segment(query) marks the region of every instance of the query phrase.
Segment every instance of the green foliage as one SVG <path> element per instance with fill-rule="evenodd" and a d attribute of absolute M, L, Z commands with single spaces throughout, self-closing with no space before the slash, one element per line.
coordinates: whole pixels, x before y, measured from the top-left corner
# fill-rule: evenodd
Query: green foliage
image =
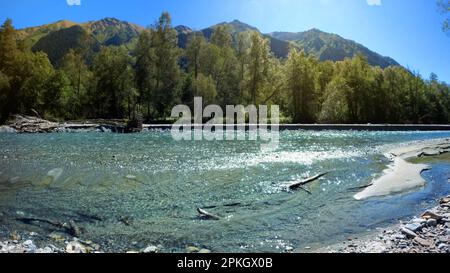
<path fill-rule="evenodd" d="M 138 89 L 141 91 L 141 101 L 145 101 L 147 108 L 147 119 L 154 117 L 166 117 L 177 98 L 177 93 L 180 83 L 180 74 L 179 59 L 181 55 L 181 51 L 177 46 L 177 32 L 172 28 L 170 15 L 165 12 L 161 16 L 155 26 L 141 33 L 136 49 L 137 62 L 136 67 L 136 76 Z"/>
<path fill-rule="evenodd" d="M 39 40 L 32 48 L 33 52 L 37 52 L 41 51 L 46 53 L 54 66 L 59 66 L 62 58 L 66 55 L 72 50 L 86 50 L 86 60 L 93 54 L 99 50 L 99 44 L 80 26 L 77 25 L 72 27 L 59 30 L 51 33 Z"/>
<path fill-rule="evenodd" d="M 126 118 L 133 120 L 143 115 L 148 121 L 166 118 L 173 106 L 181 102 L 192 107 L 195 95 L 203 97 L 204 104 L 233 105 L 241 104 L 270 105 L 280 105 L 282 120 L 304 123 L 435 123 L 449 124 L 450 120 L 450 86 L 438 80 L 433 73 L 428 80 L 400 66 L 381 67 L 389 65 L 389 60 L 375 56 L 360 47 L 343 43 L 340 37 L 332 37 L 316 31 L 306 34 L 273 34 L 278 40 L 261 35 L 256 29 L 237 21 L 227 24 L 222 24 L 203 32 L 191 32 L 187 29 L 179 27 L 178 32 L 184 35 L 185 50 L 180 49 L 176 30 L 172 28 L 169 13 L 163 13 L 157 22 L 147 30 L 138 30 L 135 26 L 112 19 L 106 19 L 101 22 L 75 27 L 71 23 L 62 22 L 57 26 L 48 26 L 53 32 L 35 32 L 40 38 L 31 51 L 29 47 L 17 42 L 17 37 L 25 34 L 17 33 L 13 28 L 11 20 L 7 20 L 0 29 L 0 122 L 4 122 L 12 113 L 31 114 L 39 113 L 43 117 L 56 119 L 103 118 Z M 287 46 L 285 58 L 277 58 L 274 48 L 281 38 L 301 44 L 305 51 L 287 43 L 278 45 Z M 101 44 L 111 44 L 93 51 L 93 36 Z M 120 35 L 122 30 L 131 35 Z M 383 62 L 387 65 L 371 66 Z M 348 48 L 342 52 L 341 47 Z"/>
<path fill-rule="evenodd" d="M 124 117 L 126 110 L 125 100 L 131 100 L 134 92 L 134 78 L 133 71 L 131 68 L 131 60 L 126 50 L 120 47 L 104 47 L 97 56 L 94 62 L 94 73 L 96 80 L 96 85 L 95 92 L 89 94 L 93 108 L 92 110 L 96 117 L 113 118 L 119 118 Z M 128 105 L 129 109 L 131 106 L 131 101 Z"/>
<path fill-rule="evenodd" d="M 204 105 L 210 105 L 216 103 L 216 99 L 217 95 L 216 86 L 215 82 L 211 76 L 206 76 L 202 74 L 199 74 L 197 79 L 194 82 L 194 87 L 196 91 L 196 96 L 202 97 Z"/>
<path fill-rule="evenodd" d="M 293 121 L 297 123 L 312 123 L 315 119 L 316 101 L 317 97 L 315 85 L 316 81 L 316 66 L 317 61 L 312 57 L 306 55 L 303 51 L 299 52 L 294 48 L 289 55 L 285 69 L 286 83 L 286 87 L 291 95 L 292 101 L 292 109 Z"/>
<path fill-rule="evenodd" d="M 325 100 L 322 105 L 322 107 L 319 118 L 319 122 L 334 124 L 334 123 L 343 124 L 347 123 L 349 119 L 348 115 L 349 111 L 346 94 L 348 94 L 352 92 L 350 88 L 342 77 L 337 76 L 326 86 L 325 93 Z"/>
<path fill-rule="evenodd" d="M 446 19 L 444 20 L 442 28 L 443 28 L 443 31 L 449 34 L 450 34 L 450 0 L 438 0 L 438 7 L 440 11 L 443 15 L 446 15 Z"/>

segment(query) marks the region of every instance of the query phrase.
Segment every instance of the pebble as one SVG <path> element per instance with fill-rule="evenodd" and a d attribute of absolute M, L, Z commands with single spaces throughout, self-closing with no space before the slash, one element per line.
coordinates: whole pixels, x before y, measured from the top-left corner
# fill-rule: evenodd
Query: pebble
<path fill-rule="evenodd" d="M 60 235 L 62 234 L 54 233 L 52 233 L 48 235 L 49 238 L 57 242 L 63 242 L 65 240 L 64 236 Z"/>
<path fill-rule="evenodd" d="M 143 253 L 157 253 L 158 251 L 158 247 L 154 246 L 149 246 L 143 250 Z"/>
<path fill-rule="evenodd" d="M 414 240 L 417 243 L 425 247 L 430 247 L 434 244 L 433 243 L 432 241 L 423 239 L 419 237 L 415 237 Z"/>
<path fill-rule="evenodd" d="M 449 245 L 444 243 L 440 243 L 442 244 L 439 244 L 438 249 L 441 250 L 447 250 L 449 247 Z"/>
<path fill-rule="evenodd" d="M 207 249 L 201 249 L 201 250 L 197 252 L 200 254 L 207 254 L 211 253 L 211 251 Z"/>
<path fill-rule="evenodd" d="M 194 246 L 189 246 L 186 248 L 186 252 L 189 253 L 197 253 L 201 250 L 200 249 Z"/>
<path fill-rule="evenodd" d="M 414 223 L 409 223 L 405 225 L 404 224 L 404 228 L 405 228 L 413 232 L 416 232 L 422 229 L 423 226 L 421 224 L 417 223 L 412 222 Z"/>
<path fill-rule="evenodd" d="M 405 227 L 403 227 L 402 229 L 401 227 L 401 232 L 406 235 L 406 236 L 410 238 L 414 238 L 417 237 L 417 234 L 409 229 Z"/>
<path fill-rule="evenodd" d="M 80 243 L 76 241 L 71 241 L 73 242 L 69 242 L 66 247 L 66 252 L 69 253 L 87 253 L 87 249 Z"/>
<path fill-rule="evenodd" d="M 435 219 L 431 219 L 427 220 L 427 226 L 432 227 L 436 227 L 437 225 L 437 220 Z"/>
<path fill-rule="evenodd" d="M 406 236 L 402 234 L 395 234 L 393 237 L 393 239 L 398 240 L 402 240 L 406 239 Z"/>

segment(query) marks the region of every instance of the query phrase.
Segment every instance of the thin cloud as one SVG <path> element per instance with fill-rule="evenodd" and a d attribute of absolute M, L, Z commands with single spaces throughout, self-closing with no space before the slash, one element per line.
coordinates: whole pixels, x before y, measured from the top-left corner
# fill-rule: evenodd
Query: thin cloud
<path fill-rule="evenodd" d="M 81 0 L 66 0 L 67 4 L 70 6 L 80 6 L 81 4 Z"/>
<path fill-rule="evenodd" d="M 381 0 L 366 0 L 368 5 L 371 6 L 381 6 L 382 2 L 381 4 Z"/>

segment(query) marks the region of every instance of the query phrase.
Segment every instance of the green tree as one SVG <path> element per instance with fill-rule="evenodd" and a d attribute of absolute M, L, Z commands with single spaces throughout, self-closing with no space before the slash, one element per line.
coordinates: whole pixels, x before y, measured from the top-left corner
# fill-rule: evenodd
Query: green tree
<path fill-rule="evenodd" d="M 217 94 L 215 82 L 211 76 L 206 76 L 202 74 L 199 74 L 197 79 L 194 81 L 195 89 L 197 93 L 197 96 L 203 97 L 203 101 L 204 105 L 210 105 L 215 103 Z"/>
<path fill-rule="evenodd" d="M 294 48 L 292 48 L 288 57 L 285 70 L 286 80 L 286 87 L 291 95 L 292 97 L 292 105 L 293 121 L 297 123 L 309 123 L 315 121 L 316 99 L 316 92 L 315 88 L 316 78 L 316 60 L 312 57 L 307 56 L 303 50 L 299 52 Z"/>
<path fill-rule="evenodd" d="M 200 55 L 201 57 L 202 52 L 206 46 L 206 41 L 202 33 L 199 33 L 195 32 L 190 38 L 187 46 L 185 55 L 186 55 L 188 63 L 188 69 L 190 73 L 193 73 L 195 81 L 196 80 L 197 80 L 200 72 L 201 60 Z"/>
<path fill-rule="evenodd" d="M 110 118 L 122 118 L 125 114 L 127 104 L 129 113 L 131 106 L 127 101 L 134 93 L 134 76 L 130 65 L 131 61 L 129 56 L 125 49 L 120 47 L 104 47 L 97 56 L 94 62 L 94 71 L 97 82 L 95 93 L 91 94 L 91 98 L 97 111 L 98 116 Z"/>
<path fill-rule="evenodd" d="M 50 77 L 44 87 L 42 97 L 42 103 L 43 103 L 41 111 L 42 111 L 45 117 L 58 118 L 75 118 L 70 113 L 66 107 L 65 109 L 65 104 L 64 97 L 72 93 L 70 81 L 63 71 L 58 70 Z"/>
<path fill-rule="evenodd" d="M 155 78 L 156 70 L 156 57 L 153 45 L 152 38 L 152 34 L 150 30 L 144 30 L 140 35 L 135 51 L 136 59 L 135 69 L 136 79 L 136 85 L 139 92 L 139 103 L 146 105 L 147 117 L 148 119 L 150 117 L 151 113 L 152 96 L 155 84 L 154 82 Z"/>
<path fill-rule="evenodd" d="M 8 102 L 10 91 L 10 85 L 8 76 L 1 71 L 0 72 L 0 124 L 2 123 L 8 118 L 10 109 L 9 110 Z"/>
<path fill-rule="evenodd" d="M 4 73 L 8 75 L 12 75 L 14 67 L 18 53 L 18 49 L 17 47 L 15 30 L 12 24 L 12 20 L 8 18 L 0 28 L 0 68 Z"/>
<path fill-rule="evenodd" d="M 447 15 L 447 17 L 443 23 L 443 28 L 444 32 L 450 33 L 450 0 L 438 0 L 438 6 L 440 11 L 443 15 Z"/>
<path fill-rule="evenodd" d="M 372 112 L 372 101 L 369 93 L 370 87 L 370 76 L 371 68 L 366 57 L 358 53 L 354 58 L 345 60 L 338 63 L 338 72 L 346 81 L 350 88 L 348 93 L 346 94 L 348 109 L 349 107 L 349 122 L 356 123 L 365 123 L 370 121 L 369 119 L 370 115 L 368 113 Z"/>
<path fill-rule="evenodd" d="M 249 50 L 247 75 L 245 84 L 247 92 L 248 99 L 250 103 L 257 104 L 262 94 L 261 95 L 264 85 L 266 84 L 267 74 L 269 72 L 270 60 L 271 55 L 269 41 L 261 36 L 258 32 L 253 32 L 251 36 L 251 45 Z"/>
<path fill-rule="evenodd" d="M 26 114 L 35 114 L 36 110 L 39 114 L 44 114 L 45 106 L 43 99 L 44 91 L 49 79 L 53 75 L 54 70 L 46 54 L 41 52 L 34 53 L 30 52 L 25 52 L 19 55 L 17 67 L 17 72 L 16 76 L 18 80 L 20 88 L 19 87 L 18 98 L 19 112 Z"/>
<path fill-rule="evenodd" d="M 92 87 L 93 77 L 92 73 L 89 69 L 85 62 L 83 55 L 71 49 L 68 54 L 61 60 L 61 69 L 69 80 L 70 88 L 65 90 L 63 98 L 64 106 L 66 112 L 65 116 L 69 118 L 76 119 L 74 118 L 85 116 L 85 106 L 87 103 L 87 94 Z"/>
<path fill-rule="evenodd" d="M 170 14 L 164 11 L 157 23 L 152 30 L 152 44 L 154 48 L 155 60 L 154 87 L 152 88 L 151 97 L 153 107 L 157 116 L 162 117 L 166 117 L 169 111 L 172 107 L 178 94 L 176 92 L 179 86 L 180 75 L 179 60 L 181 52 L 177 45 L 178 41 L 177 36 L 177 32 L 172 28 Z"/>
<path fill-rule="evenodd" d="M 324 100 L 319 118 L 320 123 L 331 123 L 329 124 L 337 123 L 346 124 L 349 120 L 349 111 L 347 98 L 347 94 L 352 92 L 351 88 L 348 86 L 344 78 L 337 75 L 327 85 L 325 89 Z"/>

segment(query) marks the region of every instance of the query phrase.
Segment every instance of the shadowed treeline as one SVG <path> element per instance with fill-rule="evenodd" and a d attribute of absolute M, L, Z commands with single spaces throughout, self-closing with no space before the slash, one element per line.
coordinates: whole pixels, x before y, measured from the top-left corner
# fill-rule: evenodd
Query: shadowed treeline
<path fill-rule="evenodd" d="M 54 65 L 43 51 L 33 51 L 19 39 L 10 19 L 5 22 L 0 31 L 0 121 L 4 122 L 10 115 L 15 113 L 39 115 L 46 118 L 60 120 L 94 118 L 127 118 L 144 117 L 148 122 L 167 119 L 173 106 L 183 103 L 192 106 L 194 96 L 202 96 L 205 104 L 232 105 L 242 104 L 269 105 L 280 105 L 283 122 L 308 123 L 390 123 L 447 124 L 450 120 L 450 86 L 442 82 L 433 74 L 427 79 L 400 66 L 392 66 L 385 68 L 371 66 L 362 54 L 337 62 L 326 61 L 322 62 L 293 45 L 287 58 L 279 59 L 271 51 L 270 41 L 259 33 L 250 31 L 239 33 L 234 40 L 231 31 L 226 25 L 218 25 L 209 40 L 199 32 L 189 36 L 185 50 L 178 47 L 177 32 L 172 28 L 170 14 L 164 13 L 153 26 L 141 32 L 135 46 L 131 49 L 126 46 L 115 46 L 112 41 L 109 46 L 92 46 L 93 42 L 75 27 L 68 28 L 57 37 L 46 39 L 60 48 L 75 46 Z M 59 56 L 63 50 L 51 53 Z M 39 47 L 45 48 L 46 44 L 40 43 Z"/>

